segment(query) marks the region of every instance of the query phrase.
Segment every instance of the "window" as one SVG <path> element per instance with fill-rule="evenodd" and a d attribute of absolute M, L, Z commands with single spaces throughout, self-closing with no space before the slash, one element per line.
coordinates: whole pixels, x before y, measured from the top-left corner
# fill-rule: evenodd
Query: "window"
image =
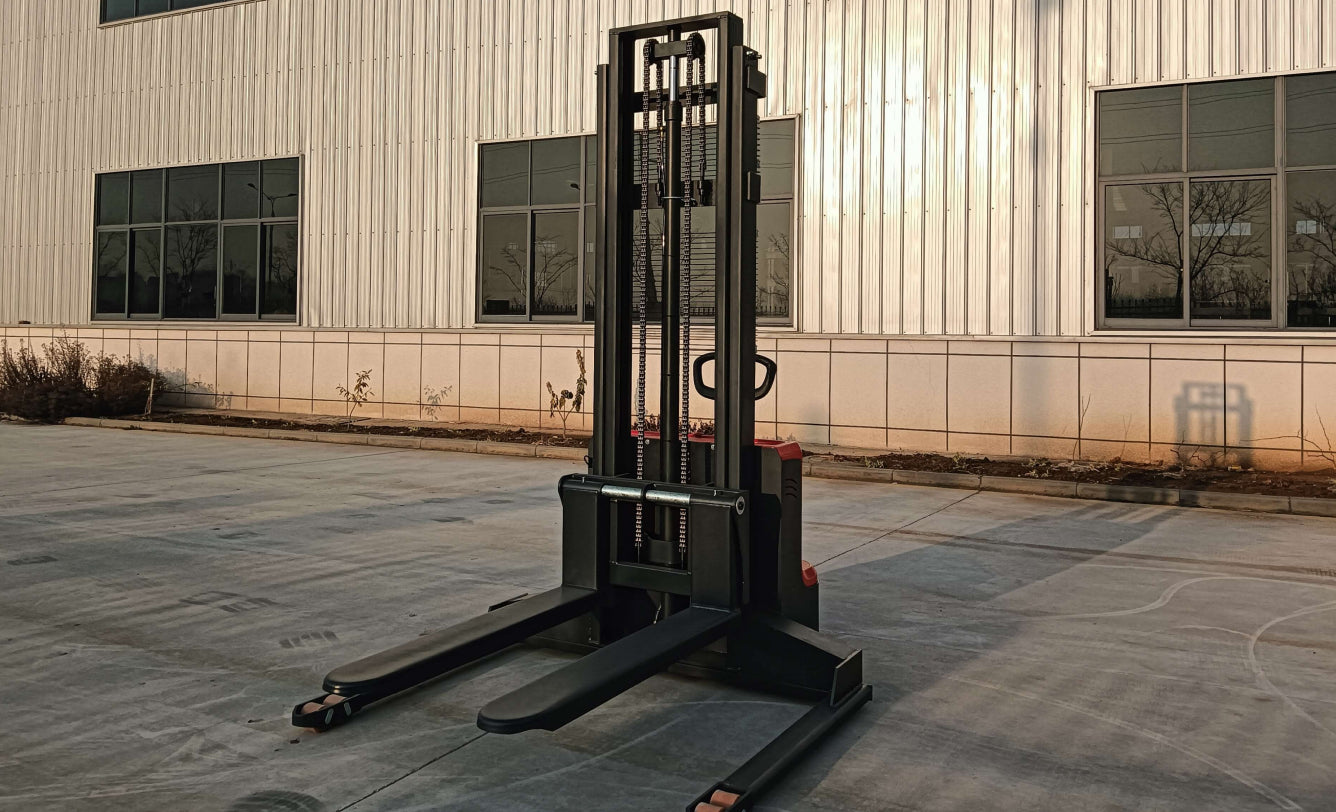
<path fill-rule="evenodd" d="M 296 315 L 299 190 L 299 161 L 292 158 L 103 174 L 97 177 L 95 241 L 95 315 L 99 318 L 294 320 Z"/>
<path fill-rule="evenodd" d="M 478 317 L 484 321 L 591 321 L 594 316 L 596 138 L 580 137 L 486 144 L 480 147 Z M 761 199 L 758 209 L 757 318 L 763 322 L 787 323 L 790 317 L 795 144 L 795 120 L 785 119 L 760 123 Z M 690 251 L 694 315 L 710 319 L 714 314 L 714 207 L 698 207 L 692 211 L 693 239 Z M 707 173 L 714 172 L 713 127 L 707 137 Z M 658 215 L 651 216 L 651 232 L 662 227 Z M 655 298 L 651 274 L 651 312 Z"/>
<path fill-rule="evenodd" d="M 227 0 L 101 0 L 101 21 L 105 23 L 138 17 L 158 14 L 178 10 L 186 10 L 219 3 Z"/>
<path fill-rule="evenodd" d="M 1106 327 L 1336 328 L 1336 72 L 1099 92 L 1098 99 L 1099 324 Z"/>

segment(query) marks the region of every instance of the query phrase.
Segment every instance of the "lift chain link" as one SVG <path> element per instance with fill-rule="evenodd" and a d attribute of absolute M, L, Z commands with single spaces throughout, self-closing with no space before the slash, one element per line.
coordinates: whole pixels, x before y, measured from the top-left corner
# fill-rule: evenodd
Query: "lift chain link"
<path fill-rule="evenodd" d="M 635 270 L 640 282 L 640 290 L 636 301 L 638 321 L 638 368 L 636 392 L 636 479 L 643 479 L 647 424 L 646 415 L 647 305 L 650 246 L 649 212 L 650 200 L 650 177 L 649 138 L 651 114 L 651 93 L 650 82 L 652 58 L 655 40 L 645 42 L 642 81 L 642 104 L 644 125 L 640 141 L 641 187 L 639 219 L 641 230 L 640 239 L 635 241 Z M 641 555 L 644 541 L 644 505 L 637 502 L 635 513 L 635 545 L 638 559 Z"/>

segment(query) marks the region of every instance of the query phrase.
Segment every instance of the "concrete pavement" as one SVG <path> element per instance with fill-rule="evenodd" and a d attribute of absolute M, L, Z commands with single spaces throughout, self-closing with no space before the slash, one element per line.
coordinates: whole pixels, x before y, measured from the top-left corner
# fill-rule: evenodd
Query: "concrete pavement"
<path fill-rule="evenodd" d="M 555 483 L 575 462 L 0 423 L 0 810 L 138 810 L 674 810 L 751 754 L 801 711 L 793 703 L 708 682 L 659 675 L 556 733 L 484 735 L 472 723 L 481 704 L 566 662 L 565 654 L 514 649 L 368 712 L 344 727 L 320 735 L 288 726 L 291 704 L 315 695 L 328 668 L 473 615 L 489 604 L 557 583 L 559 517 Z M 820 563 L 824 629 L 864 648 L 876 699 L 793 772 L 761 806 L 765 810 L 1336 810 L 1336 521 L 812 479 L 804 503 L 807 558 Z"/>

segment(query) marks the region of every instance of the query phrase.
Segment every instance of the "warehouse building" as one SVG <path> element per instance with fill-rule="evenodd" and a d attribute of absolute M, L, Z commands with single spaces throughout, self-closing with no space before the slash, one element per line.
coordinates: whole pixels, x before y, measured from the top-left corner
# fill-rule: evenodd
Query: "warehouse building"
<path fill-rule="evenodd" d="M 778 385 L 758 407 L 758 432 L 810 442 L 951 452 L 1142 460 L 1191 457 L 1279 467 L 1324 463 L 1336 441 L 1336 0 L 634 0 L 10 0 L 0 5 L 0 250 L 0 331 L 10 343 L 69 333 L 96 350 L 148 358 L 183 387 L 191 405 L 308 413 L 344 413 L 338 390 L 366 369 L 374 396 L 359 415 L 549 425 L 545 384 L 571 385 L 577 349 L 591 346 L 594 66 L 602 60 L 610 27 L 730 8 L 742 17 L 770 81 L 761 133 L 763 200 L 759 217 L 759 350 L 779 360 Z"/>

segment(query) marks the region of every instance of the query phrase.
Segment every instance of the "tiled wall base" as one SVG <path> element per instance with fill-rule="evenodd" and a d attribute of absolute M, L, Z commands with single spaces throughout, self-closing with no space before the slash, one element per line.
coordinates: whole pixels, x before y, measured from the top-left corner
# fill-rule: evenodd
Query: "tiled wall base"
<path fill-rule="evenodd" d="M 900 339 L 771 334 L 758 339 L 758 350 L 777 359 L 780 373 L 773 391 L 757 405 L 758 434 L 815 443 L 953 453 L 1100 459 L 1201 461 L 1270 468 L 1329 467 L 1336 458 L 1336 344 L 1206 341 L 1157 342 L 1099 338 L 1076 340 Z M 368 370 L 369 401 L 355 413 L 373 417 L 497 423 L 534 428 L 559 428 L 560 420 L 549 415 L 546 383 L 573 390 L 577 374 L 575 352 L 582 349 L 592 379 L 592 337 L 589 333 L 483 329 L 447 332 L 356 332 L 291 328 L 191 330 L 123 327 L 7 327 L 0 328 L 6 340 L 42 343 L 63 332 L 83 342 L 93 351 L 129 355 L 157 366 L 180 390 L 179 401 L 192 406 L 341 415 L 349 410 L 337 387 L 354 388 L 359 371 Z M 656 355 L 651 354 L 649 403 L 657 403 Z M 709 417 L 711 403 L 693 395 L 692 415 Z M 588 428 L 588 412 L 570 417 L 571 428 Z M 708 334 L 692 340 L 697 352 L 711 348 Z"/>

